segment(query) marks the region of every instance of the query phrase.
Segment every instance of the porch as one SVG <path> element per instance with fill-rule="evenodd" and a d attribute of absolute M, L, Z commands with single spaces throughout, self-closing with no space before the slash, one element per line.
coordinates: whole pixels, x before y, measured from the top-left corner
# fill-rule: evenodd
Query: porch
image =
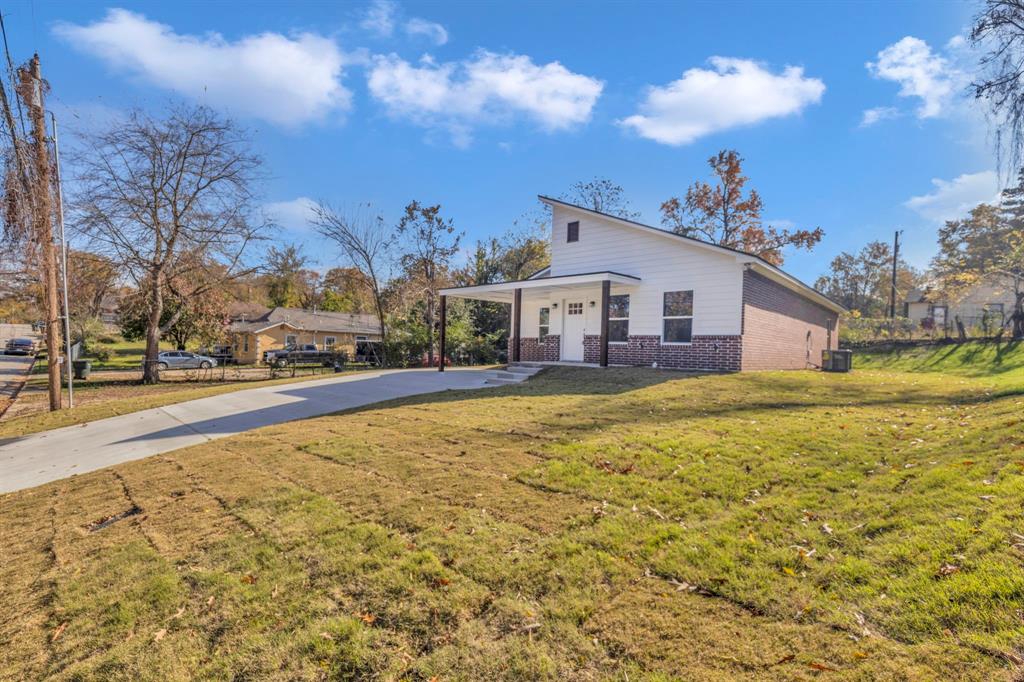
<path fill-rule="evenodd" d="M 439 298 L 440 310 L 439 349 L 441 357 L 445 357 L 447 305 L 448 297 L 507 303 L 511 306 L 511 326 L 509 344 L 509 360 L 514 363 L 523 362 L 563 363 L 579 366 L 608 366 L 610 300 L 616 293 L 628 293 L 642 282 L 639 277 L 608 271 L 495 283 L 493 284 L 442 289 Z M 438 370 L 444 371 L 443 361 Z"/>

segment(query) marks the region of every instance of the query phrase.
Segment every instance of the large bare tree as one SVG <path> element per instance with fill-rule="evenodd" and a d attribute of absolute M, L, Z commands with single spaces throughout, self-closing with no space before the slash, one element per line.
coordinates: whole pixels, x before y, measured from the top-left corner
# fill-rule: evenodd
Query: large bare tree
<path fill-rule="evenodd" d="M 201 295 L 210 288 L 250 271 L 242 260 L 247 247 L 259 237 L 266 220 L 257 213 L 254 189 L 261 167 L 261 159 L 249 150 L 246 132 L 205 106 L 173 105 L 161 119 L 137 109 L 109 129 L 89 136 L 77 159 L 78 189 L 74 206 L 79 229 L 121 266 L 147 300 L 146 345 L 143 382 L 159 382 L 158 356 L 161 337 L 178 322 L 179 314 L 162 320 L 165 297 L 172 293 L 180 299 Z"/>
<path fill-rule="evenodd" d="M 986 0 L 973 25 L 970 36 L 973 46 L 982 53 L 977 73 L 971 85 L 973 96 L 985 104 L 991 120 L 1000 170 L 1016 170 L 1024 159 L 1024 0 Z"/>
<path fill-rule="evenodd" d="M 362 283 L 368 288 L 373 300 L 373 304 L 381 326 L 382 345 L 387 346 L 387 323 L 385 317 L 383 290 L 386 283 L 391 263 L 389 255 L 393 242 L 393 233 L 386 228 L 382 217 L 373 213 L 368 204 L 350 212 L 344 212 L 335 208 L 325 201 L 320 201 L 313 210 L 312 223 L 320 234 L 333 242 L 350 265 L 363 273 Z M 386 349 L 381 360 L 386 365 Z"/>

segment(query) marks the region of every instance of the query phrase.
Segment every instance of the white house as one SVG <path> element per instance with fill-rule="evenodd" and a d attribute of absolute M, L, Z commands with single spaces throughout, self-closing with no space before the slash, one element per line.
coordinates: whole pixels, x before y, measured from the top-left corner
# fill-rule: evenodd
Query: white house
<path fill-rule="evenodd" d="M 542 196 L 540 200 L 552 208 L 551 266 L 525 280 L 441 290 L 442 312 L 447 296 L 510 303 L 512 307 L 509 353 L 511 361 L 553 361 L 727 371 L 818 367 L 822 350 L 838 347 L 837 318 L 844 309 L 821 293 L 756 256 Z"/>

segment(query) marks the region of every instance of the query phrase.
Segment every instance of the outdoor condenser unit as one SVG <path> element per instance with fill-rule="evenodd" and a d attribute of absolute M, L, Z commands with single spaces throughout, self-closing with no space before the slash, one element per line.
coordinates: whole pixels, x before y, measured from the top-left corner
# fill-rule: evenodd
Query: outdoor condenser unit
<path fill-rule="evenodd" d="M 849 372 L 852 367 L 852 350 L 823 350 L 822 355 L 822 370 L 832 372 Z"/>

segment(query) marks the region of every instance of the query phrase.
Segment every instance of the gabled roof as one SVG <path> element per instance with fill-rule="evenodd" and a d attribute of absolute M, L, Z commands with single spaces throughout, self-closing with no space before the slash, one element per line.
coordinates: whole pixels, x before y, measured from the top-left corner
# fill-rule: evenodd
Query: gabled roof
<path fill-rule="evenodd" d="M 381 334 L 381 327 L 377 316 L 370 314 L 340 313 L 282 307 L 276 307 L 254 320 L 233 322 L 229 327 L 229 331 L 257 332 L 283 324 L 297 330 L 321 332 L 342 332 L 362 334 Z"/>
<path fill-rule="evenodd" d="M 848 312 L 844 307 L 809 285 L 756 255 L 729 247 L 719 245 L 609 214 L 544 195 L 538 195 L 538 199 L 552 207 L 557 206 L 595 216 L 607 221 L 629 228 L 653 233 L 689 244 L 696 247 L 732 256 L 752 269 L 780 283 L 825 307 L 839 313 Z"/>

